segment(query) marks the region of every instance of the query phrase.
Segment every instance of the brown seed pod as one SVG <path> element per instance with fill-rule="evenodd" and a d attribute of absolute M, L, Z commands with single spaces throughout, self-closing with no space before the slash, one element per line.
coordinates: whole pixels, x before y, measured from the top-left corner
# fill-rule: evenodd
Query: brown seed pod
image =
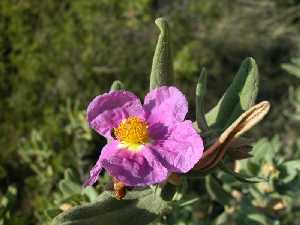
<path fill-rule="evenodd" d="M 270 103 L 267 101 L 263 101 L 256 105 L 255 105 L 245 112 L 225 130 L 213 144 L 204 152 L 203 156 L 193 169 L 193 170 L 197 171 L 207 171 L 212 168 L 215 167 L 224 156 L 229 147 L 233 140 L 235 140 L 262 120 L 268 112 L 270 108 Z M 249 157 L 246 154 L 245 157 Z"/>

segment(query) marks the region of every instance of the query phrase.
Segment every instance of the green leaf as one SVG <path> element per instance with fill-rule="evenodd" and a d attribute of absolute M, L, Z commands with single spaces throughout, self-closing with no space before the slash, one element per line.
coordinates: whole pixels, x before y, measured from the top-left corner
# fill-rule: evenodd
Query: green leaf
<path fill-rule="evenodd" d="M 254 144 L 252 152 L 253 157 L 250 160 L 255 163 L 260 164 L 264 162 L 272 163 L 278 154 L 279 151 L 281 147 L 281 143 L 279 139 L 279 136 L 275 135 L 270 141 L 266 138 L 262 138 Z"/>
<path fill-rule="evenodd" d="M 290 64 L 283 64 L 282 67 L 284 69 L 291 74 L 299 78 L 300 78 L 300 67 L 298 66 L 297 66 Z"/>
<path fill-rule="evenodd" d="M 229 193 L 226 192 L 221 185 L 213 176 L 209 175 L 205 177 L 205 181 L 206 189 L 210 197 L 214 200 L 223 205 L 227 205 L 231 202 L 230 201 L 232 198 Z"/>
<path fill-rule="evenodd" d="M 218 166 L 219 166 L 220 170 L 221 169 L 226 173 L 233 176 L 233 177 L 242 182 L 249 183 L 257 183 L 261 182 L 266 181 L 266 180 L 260 177 L 251 177 L 246 175 L 240 174 L 232 170 L 225 165 L 224 162 L 221 161 Z"/>
<path fill-rule="evenodd" d="M 278 153 L 280 150 L 282 146 L 282 143 L 280 139 L 279 135 L 276 135 L 271 139 L 272 151 L 274 154 L 274 155 Z"/>
<path fill-rule="evenodd" d="M 75 176 L 71 170 L 72 169 L 68 169 L 65 171 L 64 178 L 64 179 L 60 181 L 58 185 L 61 192 L 63 193 L 65 199 L 73 195 L 80 194 L 81 192 L 81 187 Z"/>
<path fill-rule="evenodd" d="M 117 80 L 115 80 L 111 86 L 110 91 L 113 92 L 111 91 L 123 90 L 124 89 L 124 85 L 121 81 Z"/>
<path fill-rule="evenodd" d="M 76 183 L 80 183 L 80 180 L 78 176 L 76 176 L 76 174 L 69 168 L 67 168 L 64 173 L 64 180 L 68 180 L 68 181 Z"/>
<path fill-rule="evenodd" d="M 90 202 L 94 202 L 97 198 L 98 194 L 96 190 L 92 187 L 86 187 L 82 190 L 82 194 L 86 195 L 88 198 Z"/>
<path fill-rule="evenodd" d="M 51 209 L 46 209 L 44 212 L 44 213 L 47 218 L 48 219 L 50 220 L 51 219 L 60 213 L 62 211 L 59 209 L 55 209 L 49 208 Z"/>
<path fill-rule="evenodd" d="M 291 74 L 296 76 L 296 77 L 300 78 L 300 57 L 296 58 L 293 58 L 291 61 L 291 63 L 285 63 L 281 65 L 282 68 Z"/>
<path fill-rule="evenodd" d="M 252 157 L 251 161 L 258 163 L 256 164 L 261 164 L 266 161 L 271 163 L 274 158 L 276 152 L 273 151 L 273 149 L 272 145 L 268 139 L 267 138 L 263 138 L 258 141 L 258 142 L 254 144 L 252 152 L 253 158 Z"/>
<path fill-rule="evenodd" d="M 294 170 L 300 170 L 300 160 L 290 160 L 292 161 L 288 161 L 282 164 L 284 165 L 284 166 Z"/>
<path fill-rule="evenodd" d="M 207 73 L 205 68 L 204 67 L 201 71 L 197 84 L 196 89 L 196 119 L 198 128 L 202 131 L 208 131 L 208 126 L 205 118 L 204 107 L 204 97 L 206 92 L 207 84 Z"/>
<path fill-rule="evenodd" d="M 256 97 L 258 92 L 259 78 L 257 66 L 253 58 L 246 58 L 242 63 L 238 72 L 235 77 L 233 81 L 215 107 L 206 114 L 206 118 L 209 126 L 215 126 L 213 127 L 223 128 L 227 125 L 232 123 L 239 115 L 251 107 L 255 102 Z"/>
<path fill-rule="evenodd" d="M 101 194 L 95 202 L 81 206 L 75 207 L 59 215 L 53 220 L 52 225 L 122 225 L 126 224 L 145 225 L 151 222 L 158 217 L 166 207 L 168 205 L 160 198 L 161 191 L 159 188 L 155 191 L 148 189 L 141 191 L 130 191 L 123 200 L 117 200 L 111 193 L 106 191 Z"/>
<path fill-rule="evenodd" d="M 72 182 L 65 180 L 63 180 L 59 182 L 59 188 L 62 193 L 63 193 L 64 197 L 69 197 L 73 195 L 77 194 L 81 192 L 81 187 L 79 185 L 75 184 Z"/>
<path fill-rule="evenodd" d="M 255 212 L 257 213 L 252 213 L 247 215 L 247 218 L 250 220 L 249 223 L 255 225 L 255 224 L 258 225 L 277 225 L 277 224 L 279 225 L 279 221 L 275 220 L 276 219 L 270 220 L 266 217 L 267 216 L 259 212 Z"/>
<path fill-rule="evenodd" d="M 257 141 L 253 146 L 251 153 L 252 157 L 246 160 L 241 160 L 240 165 L 241 171 L 245 172 L 249 175 L 254 176 L 258 175 L 261 171 L 262 167 L 262 165 L 267 164 L 273 165 L 275 162 L 275 164 L 279 163 L 275 161 L 279 160 L 278 159 L 279 152 L 282 146 L 279 136 L 275 135 L 270 141 L 266 138 L 262 138 Z"/>
<path fill-rule="evenodd" d="M 284 168 L 284 173 L 281 174 L 284 174 L 284 177 L 283 177 L 279 180 L 284 183 L 288 183 L 294 180 L 299 173 L 300 169 L 300 160 L 293 160 L 285 162 L 280 166 L 283 168 Z"/>
<path fill-rule="evenodd" d="M 173 65 L 171 48 L 170 43 L 170 37 L 168 24 L 165 18 L 158 18 L 155 22 L 159 29 L 160 29 L 160 33 L 156 47 L 153 59 L 152 68 L 150 78 L 150 90 L 151 90 L 163 85 L 172 85 L 174 81 L 173 74 Z"/>

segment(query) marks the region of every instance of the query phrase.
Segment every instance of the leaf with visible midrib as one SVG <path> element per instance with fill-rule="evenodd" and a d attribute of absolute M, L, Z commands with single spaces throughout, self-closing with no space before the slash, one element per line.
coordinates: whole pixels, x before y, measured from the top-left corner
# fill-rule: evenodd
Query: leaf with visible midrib
<path fill-rule="evenodd" d="M 150 90 L 154 89 L 160 86 L 167 85 L 172 85 L 174 80 L 173 69 L 172 53 L 171 49 L 170 38 L 169 30 L 167 20 L 163 18 L 158 18 L 155 22 L 159 29 L 160 29 L 160 33 L 156 47 L 153 59 L 152 68 L 150 78 Z"/>
<path fill-rule="evenodd" d="M 205 68 L 204 67 L 201 71 L 197 84 L 196 89 L 196 120 L 198 128 L 203 132 L 208 131 L 208 126 L 205 118 L 204 109 L 204 98 L 206 93 L 207 83 L 207 73 Z"/>
<path fill-rule="evenodd" d="M 233 122 L 239 115 L 251 107 L 255 102 L 256 97 L 258 92 L 259 78 L 257 66 L 253 58 L 246 58 L 242 63 L 239 70 L 234 79 L 232 83 L 228 88 L 216 106 L 206 114 L 206 118 L 209 126 L 221 128 L 225 128 L 229 124 Z"/>
<path fill-rule="evenodd" d="M 75 207 L 57 216 L 53 221 L 51 225 L 122 225 L 126 224 L 145 225 L 155 220 L 167 205 L 160 197 L 160 192 L 155 192 L 148 188 L 147 190 L 130 193 L 124 200 L 118 200 L 113 197 L 111 193 L 106 191 L 101 194 L 95 202 L 81 206 Z"/>

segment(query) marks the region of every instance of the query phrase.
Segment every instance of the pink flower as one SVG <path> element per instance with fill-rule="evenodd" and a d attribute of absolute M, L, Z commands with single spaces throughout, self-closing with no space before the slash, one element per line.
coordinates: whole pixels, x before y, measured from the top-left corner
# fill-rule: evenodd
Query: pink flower
<path fill-rule="evenodd" d="M 146 96 L 143 106 L 140 101 L 133 93 L 126 91 L 117 91 L 100 95 L 94 98 L 87 108 L 87 117 L 90 127 L 108 139 L 108 143 L 104 147 L 95 166 L 91 169 L 89 179 L 85 182 L 85 186 L 92 185 L 96 182 L 101 171 L 104 169 L 113 177 L 122 182 L 127 186 L 143 186 L 163 182 L 172 172 L 179 173 L 185 173 L 192 169 L 195 164 L 200 160 L 204 149 L 202 139 L 192 126 L 192 122 L 188 120 L 184 120 L 188 110 L 188 104 L 186 98 L 177 88 L 173 87 L 162 86 L 149 92 Z"/>

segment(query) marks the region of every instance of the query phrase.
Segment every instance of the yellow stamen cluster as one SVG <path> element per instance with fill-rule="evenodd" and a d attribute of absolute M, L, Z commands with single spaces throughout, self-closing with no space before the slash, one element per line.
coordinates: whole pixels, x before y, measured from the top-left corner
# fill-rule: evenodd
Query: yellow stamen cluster
<path fill-rule="evenodd" d="M 114 134 L 115 136 L 121 143 L 138 145 L 147 143 L 149 139 L 148 130 L 148 126 L 146 122 L 139 118 L 134 116 L 132 116 L 122 121 L 118 127 L 114 129 Z"/>

